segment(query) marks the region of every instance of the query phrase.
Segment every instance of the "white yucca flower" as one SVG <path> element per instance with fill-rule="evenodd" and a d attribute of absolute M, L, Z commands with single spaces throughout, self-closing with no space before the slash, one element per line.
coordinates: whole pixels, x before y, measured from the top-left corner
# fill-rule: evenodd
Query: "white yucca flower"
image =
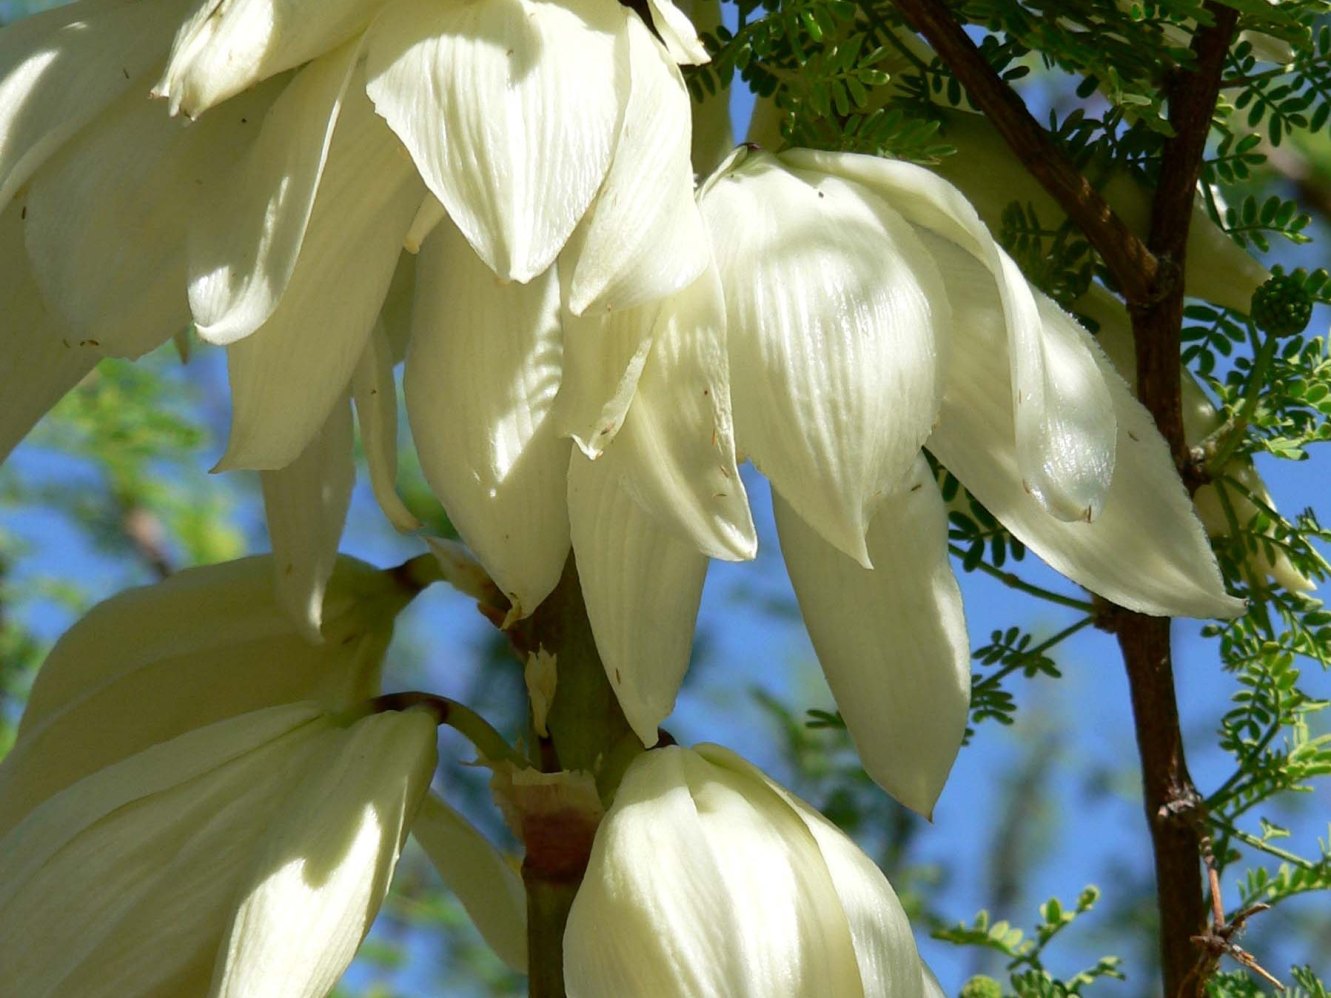
<path fill-rule="evenodd" d="M 166 740 L 85 777 L 42 803 L 0 840 L 0 975 L 13 994 L 104 996 L 151 993 L 229 996 L 323 996 L 333 987 L 358 947 L 384 896 L 404 838 L 435 767 L 435 718 L 424 711 L 376 713 L 344 727 L 315 704 L 291 704 L 238 715 Z"/>
<path fill-rule="evenodd" d="M 350 490 L 353 395 L 378 496 L 399 527 L 415 526 L 393 491 L 396 404 L 391 368 L 405 356 L 405 399 L 425 474 L 460 533 L 522 617 L 552 591 L 573 549 L 601 656 L 630 724 L 648 745 L 672 707 L 686 668 L 708 558 L 751 559 L 757 540 L 737 465 L 747 457 L 773 481 L 783 552 L 828 679 L 871 775 L 915 809 L 930 811 L 964 731 L 970 665 L 958 591 L 946 559 L 946 517 L 923 446 L 1032 549 L 1073 580 L 1129 608 L 1160 614 L 1222 615 L 1235 613 L 1160 437 L 1088 336 L 1021 277 L 960 192 L 921 167 L 834 152 L 742 153 L 720 169 L 695 202 L 689 163 L 689 104 L 677 64 L 703 58 L 690 24 L 664 0 L 649 5 L 658 40 L 635 12 L 591 0 L 337 0 L 239 0 L 190 6 L 179 0 L 88 0 L 0 33 L 0 194 L 17 197 L 0 212 L 0 248 L 33 331 L 2 333 L 21 361 L 4 438 L 12 442 L 98 352 L 141 353 L 193 318 L 205 338 L 227 345 L 234 409 L 225 467 L 260 468 L 284 600 L 314 637 Z M 151 85 L 169 101 L 142 100 Z M 168 104 L 198 120 L 171 119 Z"/>
<path fill-rule="evenodd" d="M 740 452 L 771 479 L 783 553 L 820 661 L 868 773 L 899 799 L 925 814 L 932 809 L 965 730 L 969 689 L 969 649 L 957 587 L 947 560 L 947 512 L 920 448 L 925 447 L 1025 544 L 1067 577 L 1131 609 L 1163 615 L 1228 616 L 1242 608 L 1229 596 L 1162 438 L 1087 332 L 1025 281 L 957 190 L 922 167 L 863 156 L 795 150 L 780 156 L 743 151 L 708 181 L 700 197 L 717 271 L 661 305 L 654 322 L 660 330 L 625 414 L 594 426 L 619 427 L 616 437 L 588 438 L 570 469 L 570 514 L 582 585 L 601 654 L 629 721 L 648 744 L 671 708 L 686 666 L 707 555 L 740 557 L 751 528 L 732 460 Z"/>
<path fill-rule="evenodd" d="M 441 4 L 431 0 L 83 0 L 0 31 L 0 292 L 12 306 L 0 331 L 6 416 L 0 435 L 0 457 L 103 355 L 139 356 L 193 322 L 204 340 L 228 345 L 233 404 L 232 436 L 220 467 L 261 469 L 274 547 L 295 569 L 281 576 L 285 598 L 313 632 L 353 484 L 350 396 L 354 397 L 376 492 L 393 522 L 407 530 L 419 525 L 393 493 L 396 430 L 392 367 L 406 349 L 379 326 L 404 244 L 416 248 L 434 226 L 456 227 L 500 280 L 527 282 L 549 273 L 559 257 L 572 312 L 631 306 L 690 284 L 705 264 L 689 159 L 689 99 L 677 65 L 707 58 L 686 18 L 666 0 L 650 2 L 652 30 L 629 8 L 596 0 L 499 0 Z M 509 440 L 494 442 L 493 477 L 507 479 Z M 531 610 L 548 591 L 509 588 L 514 604 Z M 436 482 L 469 537 L 469 509 Z M 423 294 L 441 282 L 426 266 L 420 275 Z M 420 348 L 418 367 L 434 361 L 429 344 Z M 511 433 L 530 431 L 516 416 Z"/>
<path fill-rule="evenodd" d="M 902 998 L 932 994 L 902 906 L 880 869 L 836 826 L 732 752 L 713 744 L 694 748 L 670 747 L 641 754 L 631 765 L 595 837 L 588 869 L 571 908 L 564 940 L 565 980 L 569 998 L 604 998 L 720 995 L 755 998 L 784 995 L 888 996 Z"/>
<path fill-rule="evenodd" d="M 410 829 L 500 956 L 520 970 L 525 966 L 523 895 L 519 875 L 490 843 L 436 795 L 423 796 L 433 768 L 434 715 L 415 713 L 402 722 L 358 721 L 348 729 L 326 716 L 356 717 L 378 692 L 382 661 L 397 615 L 419 588 L 399 574 L 340 557 L 327 587 L 321 643 L 309 641 L 275 592 L 272 556 L 182 571 L 165 582 L 124 592 L 95 607 L 60 639 L 38 673 L 13 747 L 0 765 L 0 837 L 12 866 L 2 876 L 27 877 L 52 893 L 36 914 L 36 894 L 0 901 L 0 922 L 48 919 L 105 941 L 83 948 L 52 945 L 30 957 L 19 951 L 36 938 L 22 933 L 0 936 L 0 981 L 34 982 L 15 994 L 145 994 L 162 973 L 163 993 L 204 995 L 225 918 L 237 917 L 237 878 L 246 868 L 274 879 L 240 908 L 247 928 L 228 943 L 228 995 L 323 993 L 345 965 L 383 897 L 402 836 Z M 172 922 L 189 896 L 170 894 L 175 877 L 202 898 L 199 919 Z M 69 855 L 43 852 L 47 834 L 81 843 Z M 178 961 L 158 968 L 154 946 L 183 945 Z M 78 873 L 80 850 L 107 852 L 94 869 Z M 102 806 L 142 812 L 142 818 L 117 825 Z M 291 860 L 298 855 L 322 872 L 308 882 Z M 311 961 L 276 969 L 287 946 Z M 112 956 L 112 974 L 94 990 L 84 988 Z M 262 839 L 264 826 L 291 823 L 283 838 Z M 318 982 L 305 991 L 288 974 L 316 973 Z"/>

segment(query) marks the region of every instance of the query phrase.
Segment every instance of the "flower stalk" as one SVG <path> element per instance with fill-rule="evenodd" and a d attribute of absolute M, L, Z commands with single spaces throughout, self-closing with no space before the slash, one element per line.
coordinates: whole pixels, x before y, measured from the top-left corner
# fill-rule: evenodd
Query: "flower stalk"
<path fill-rule="evenodd" d="M 570 556 L 558 585 L 530 616 L 514 624 L 506 633 L 520 662 L 542 649 L 556 658 L 557 688 L 546 721 L 548 738 L 531 731 L 532 761 L 543 773 L 591 773 L 602 801 L 609 801 L 630 759 L 642 751 L 642 745 L 630 729 L 605 674 L 588 617 L 574 560 Z M 555 805 L 543 811 L 526 811 L 521 828 L 526 849 L 521 872 L 527 890 L 529 993 L 533 998 L 564 998 L 563 938 L 569 910 L 584 876 L 600 816 L 585 807 Z"/>

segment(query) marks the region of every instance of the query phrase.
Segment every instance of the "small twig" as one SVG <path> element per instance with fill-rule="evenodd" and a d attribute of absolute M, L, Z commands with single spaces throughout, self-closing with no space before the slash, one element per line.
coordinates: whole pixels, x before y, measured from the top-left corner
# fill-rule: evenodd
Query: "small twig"
<path fill-rule="evenodd" d="M 1190 938 L 1201 949 L 1203 959 L 1192 971 L 1202 982 L 1214 972 L 1221 958 L 1226 955 L 1265 980 L 1279 991 L 1285 991 L 1283 983 L 1259 964 L 1253 956 L 1233 941 L 1244 929 L 1248 920 L 1257 914 L 1270 909 L 1270 904 L 1259 902 L 1244 907 L 1231 918 L 1226 918 L 1219 875 L 1209 836 L 1202 838 L 1202 854 L 1207 868 L 1212 914 L 1211 924 L 1201 933 Z"/>

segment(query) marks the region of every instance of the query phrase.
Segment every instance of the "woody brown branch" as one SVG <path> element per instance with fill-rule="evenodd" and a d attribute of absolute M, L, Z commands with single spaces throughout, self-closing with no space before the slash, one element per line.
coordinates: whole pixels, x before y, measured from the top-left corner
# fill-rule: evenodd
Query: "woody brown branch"
<path fill-rule="evenodd" d="M 1194 67 L 1170 76 L 1167 95 L 1170 121 L 1175 133 L 1166 146 L 1154 200 L 1150 233 L 1145 245 L 1127 228 L 1030 115 L 1020 97 L 1003 82 L 940 0 L 895 0 L 906 22 L 927 39 L 1027 168 L 1086 235 L 1124 292 L 1133 319 L 1139 398 L 1151 412 L 1190 488 L 1200 483 L 1191 468 L 1181 421 L 1180 349 L 1186 240 L 1198 178 L 1225 57 L 1234 33 L 1237 12 L 1216 3 L 1206 4 L 1213 22 L 1193 35 Z M 1127 670 L 1143 779 L 1144 803 L 1153 845 L 1164 993 L 1168 998 L 1199 997 L 1205 988 L 1205 958 L 1192 939 L 1205 925 L 1206 912 L 1199 858 L 1201 847 L 1200 798 L 1188 772 L 1175 693 L 1169 620 L 1116 609 L 1110 617 Z"/>

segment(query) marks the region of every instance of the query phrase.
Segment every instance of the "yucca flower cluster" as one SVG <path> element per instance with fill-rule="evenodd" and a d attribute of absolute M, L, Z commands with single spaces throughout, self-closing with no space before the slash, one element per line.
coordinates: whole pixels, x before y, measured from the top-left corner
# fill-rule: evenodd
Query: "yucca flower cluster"
<path fill-rule="evenodd" d="M 0 786 L 5 824 L 0 924 L 64 925 L 59 967 L 30 956 L 28 937 L 0 931 L 0 978 L 37 982 L 24 994 L 79 993 L 113 950 L 125 975 L 138 974 L 140 946 L 180 931 L 194 947 L 153 972 L 221 994 L 323 994 L 355 951 L 414 819 L 432 855 L 492 856 L 427 798 L 434 724 L 422 709 L 369 713 L 385 638 L 367 623 L 365 659 L 338 659 L 348 566 L 336 553 L 352 485 L 353 402 L 377 498 L 399 529 L 420 528 L 396 494 L 397 366 L 424 475 L 465 542 L 510 604 L 506 625 L 528 616 L 554 590 L 572 551 L 605 672 L 644 747 L 654 746 L 684 677 L 708 559 L 751 560 L 758 544 L 739 466 L 747 459 L 771 480 L 782 550 L 821 663 L 869 774 L 910 808 L 930 813 L 963 738 L 969 699 L 969 648 L 935 468 L 945 466 L 1027 546 L 1073 580 L 1125 607 L 1159 616 L 1236 614 L 1163 440 L 1091 336 L 1024 279 L 959 190 L 922 167 L 860 155 L 742 147 L 697 186 L 690 161 L 690 105 L 679 66 L 707 59 L 689 20 L 667 0 L 636 9 L 596 0 L 81 0 L 0 32 L 0 291 L 11 306 L 0 320 L 0 454 L 103 356 L 137 357 L 192 327 L 226 351 L 234 412 L 222 468 L 261 470 L 274 558 L 192 576 L 182 630 L 144 648 L 115 600 L 82 625 L 112 657 L 70 635 L 46 665 Z M 635 762 L 604 824 L 567 941 L 571 990 L 584 995 L 698 993 L 671 972 L 687 961 L 725 993 L 763 994 L 774 932 L 790 933 L 795 978 L 846 983 L 836 994 L 922 992 L 930 987 L 889 886 L 860 853 L 802 804 L 721 749 L 661 749 Z M 624 969 L 643 934 L 680 929 L 697 910 L 727 901 L 763 917 L 714 954 L 679 931 L 638 978 Z M 177 849 L 177 864 L 225 839 L 235 863 L 188 926 L 170 916 L 184 889 L 153 857 Z M 69 872 L 84 854 L 99 853 L 128 894 L 121 909 L 66 923 Z M 762 878 L 736 864 L 762 835 L 778 836 L 802 886 L 771 908 L 748 894 Z M 507 959 L 521 964 L 519 890 L 509 869 L 473 910 Z M 254 650 L 212 611 L 250 593 L 233 625 L 270 621 Z M 642 850 L 690 862 L 716 862 L 635 882 Z M 95 727 L 76 712 L 87 697 L 120 726 Z M 162 709 L 146 727 L 129 708 L 140 699 Z M 261 644 L 267 671 L 239 669 Z M 122 993 L 127 976 L 102 975 L 106 993 Z M 54 684 L 65 690 L 58 711 L 41 705 Z M 184 576 L 143 601 L 179 596 Z M 316 884 L 298 871 L 326 859 Z M 679 886 L 706 880 L 706 898 Z M 231 805 L 230 786 L 255 788 Z"/>

